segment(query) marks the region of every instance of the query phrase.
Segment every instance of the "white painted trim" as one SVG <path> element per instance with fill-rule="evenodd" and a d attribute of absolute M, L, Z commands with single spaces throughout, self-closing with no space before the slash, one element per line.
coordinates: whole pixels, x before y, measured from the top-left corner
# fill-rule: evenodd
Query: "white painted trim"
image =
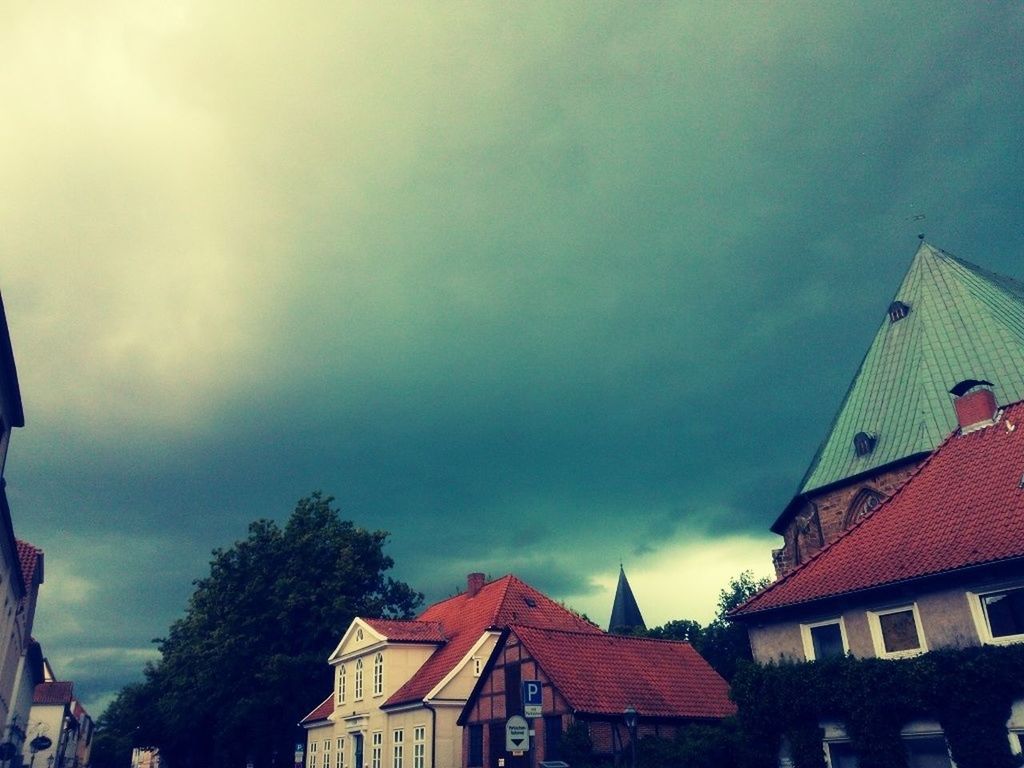
<path fill-rule="evenodd" d="M 328 663 L 332 664 L 340 662 L 343 656 L 342 649 L 355 630 L 359 628 L 369 632 L 377 639 L 377 643 L 361 649 L 352 655 L 358 655 L 367 652 L 373 648 L 381 645 L 386 644 L 387 638 L 374 630 L 369 624 L 357 616 L 348 627 L 335 649 L 328 658 Z"/>
<path fill-rule="evenodd" d="M 887 608 L 867 611 L 868 620 L 876 657 L 890 659 L 914 657 L 927 652 L 928 648 L 923 626 L 916 601 L 911 603 Z M 890 652 L 886 651 L 882 634 L 879 617 L 885 615 L 907 611 L 911 610 L 915 623 L 919 644 L 919 648 L 903 651 Z"/>
<path fill-rule="evenodd" d="M 800 625 L 800 627 L 806 661 L 811 661 L 816 660 L 811 632 L 812 629 L 823 626 L 838 624 L 840 631 L 844 655 L 849 653 L 849 647 L 844 619 L 841 615 L 837 617 L 814 622 L 810 622 Z"/>
<path fill-rule="evenodd" d="M 1019 582 L 997 586 L 980 590 L 966 592 L 971 612 L 980 639 L 983 644 L 996 645 L 1007 645 L 1024 642 L 1024 633 L 1003 637 L 995 637 L 991 634 L 991 630 L 987 615 L 982 600 L 985 596 L 1001 592 L 1024 588 Z"/>
<path fill-rule="evenodd" d="M 440 693 L 441 690 L 468 664 L 469 664 L 476 653 L 485 643 L 491 637 L 496 638 L 500 636 L 500 632 L 492 631 L 485 631 L 466 654 L 462 658 L 438 683 L 435 687 L 424 696 L 424 702 L 428 702 Z"/>

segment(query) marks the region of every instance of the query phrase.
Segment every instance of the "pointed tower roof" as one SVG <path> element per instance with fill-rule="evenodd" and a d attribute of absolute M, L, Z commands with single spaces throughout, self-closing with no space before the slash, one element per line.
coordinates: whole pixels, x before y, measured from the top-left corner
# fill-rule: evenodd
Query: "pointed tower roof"
<path fill-rule="evenodd" d="M 929 244 L 922 242 L 819 450 L 800 485 L 799 496 L 934 450 L 957 425 L 949 389 L 966 379 L 986 379 L 991 382 L 999 404 L 1024 400 L 1024 284 L 973 265 Z M 779 533 L 789 516 L 789 507 L 772 527 Z"/>
<path fill-rule="evenodd" d="M 637 603 L 623 569 L 621 565 L 609 626 L 609 632 L 620 634 L 627 633 L 636 628 L 647 629 Z"/>

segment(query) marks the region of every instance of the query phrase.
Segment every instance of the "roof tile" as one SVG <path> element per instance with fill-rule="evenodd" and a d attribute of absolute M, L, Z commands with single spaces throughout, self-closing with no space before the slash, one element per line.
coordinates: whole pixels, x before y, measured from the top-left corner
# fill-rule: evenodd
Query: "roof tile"
<path fill-rule="evenodd" d="M 620 716 L 626 707 L 635 707 L 640 717 L 717 719 L 735 714 L 736 707 L 729 697 L 728 683 L 687 643 L 594 633 L 584 633 L 513 625 L 512 630 L 576 712 Z"/>
<path fill-rule="evenodd" d="M 953 433 L 892 497 L 818 554 L 744 603 L 731 615 L 742 616 L 846 594 L 956 570 L 1024 557 L 1024 489 L 1020 488 L 1024 474 L 1024 402 L 1005 407 L 1000 420 L 992 426 L 966 434 Z"/>

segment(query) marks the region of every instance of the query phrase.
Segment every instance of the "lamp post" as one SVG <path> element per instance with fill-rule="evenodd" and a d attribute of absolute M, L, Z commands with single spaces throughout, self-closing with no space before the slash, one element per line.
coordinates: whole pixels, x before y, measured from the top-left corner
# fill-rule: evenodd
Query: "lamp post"
<path fill-rule="evenodd" d="M 631 756 L 631 768 L 636 768 L 636 742 L 638 714 L 634 707 L 630 706 L 623 711 L 625 723 L 630 734 Z"/>

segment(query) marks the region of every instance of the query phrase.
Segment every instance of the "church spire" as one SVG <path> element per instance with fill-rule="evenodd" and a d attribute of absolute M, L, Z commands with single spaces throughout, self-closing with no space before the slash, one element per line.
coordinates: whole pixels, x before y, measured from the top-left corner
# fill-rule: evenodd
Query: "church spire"
<path fill-rule="evenodd" d="M 623 569 L 620 563 L 620 570 L 608 631 L 614 634 L 632 634 L 635 629 L 645 630 L 646 626 L 637 603 Z"/>

